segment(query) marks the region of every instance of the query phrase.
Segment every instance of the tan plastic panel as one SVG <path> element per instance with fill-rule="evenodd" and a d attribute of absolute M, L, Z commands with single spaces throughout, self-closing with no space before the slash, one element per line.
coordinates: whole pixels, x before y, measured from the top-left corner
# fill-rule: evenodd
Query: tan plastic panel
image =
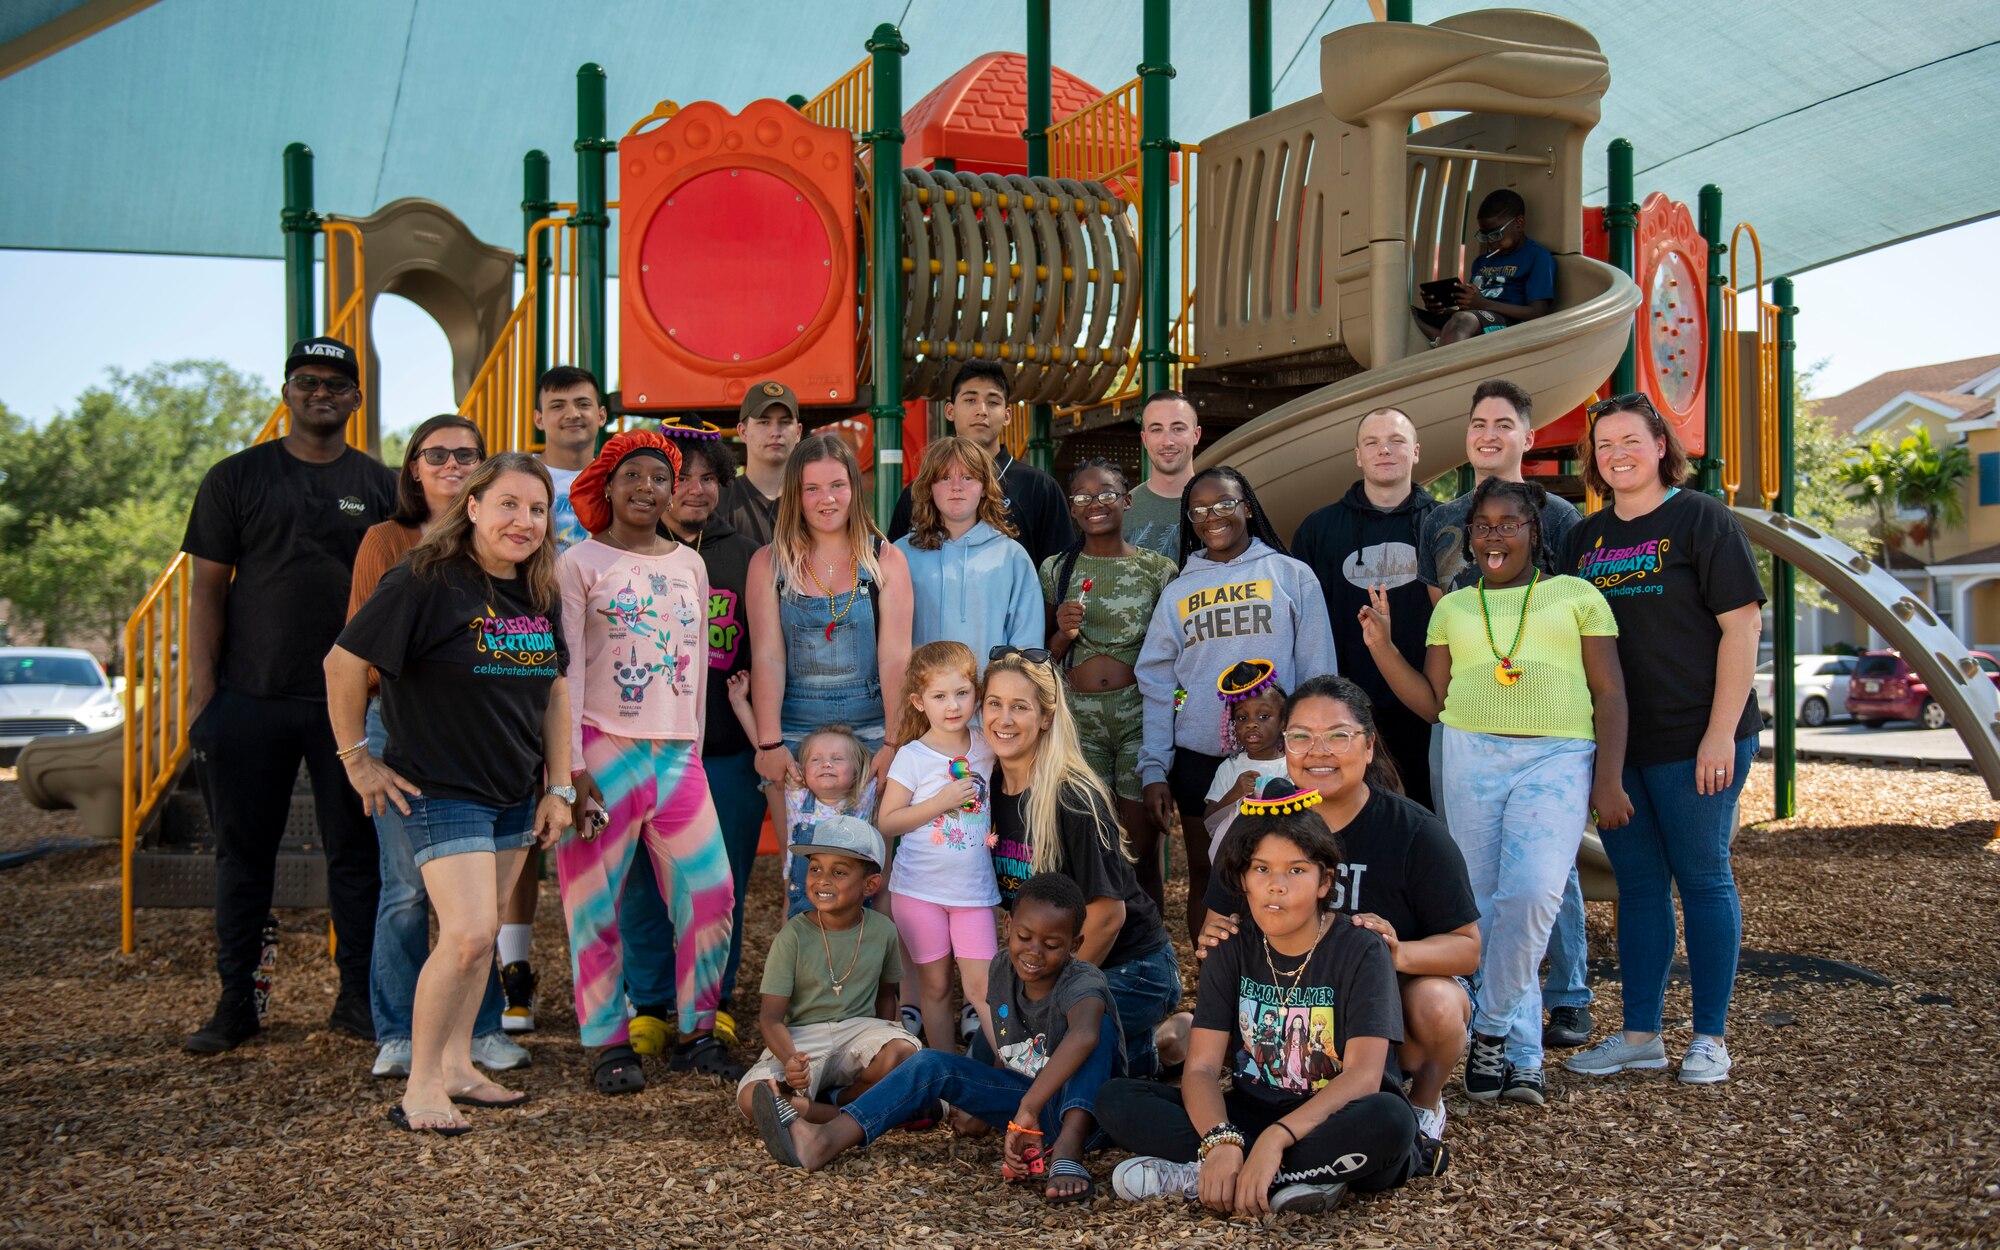
<path fill-rule="evenodd" d="M 31 805 L 42 810 L 76 810 L 88 836 L 102 842 L 117 843 L 122 835 L 123 726 L 90 733 L 32 739 L 22 748 L 16 763 L 18 787 Z"/>

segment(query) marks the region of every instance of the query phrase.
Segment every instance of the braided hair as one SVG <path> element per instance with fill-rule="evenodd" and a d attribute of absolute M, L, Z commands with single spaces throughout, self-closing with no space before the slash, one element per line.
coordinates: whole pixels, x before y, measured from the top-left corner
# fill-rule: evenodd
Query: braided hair
<path fill-rule="evenodd" d="M 1239 471 L 1229 466 L 1219 466 L 1196 473 L 1184 489 L 1180 505 L 1179 536 L 1179 565 L 1184 568 L 1190 555 L 1203 547 L 1188 519 L 1192 490 L 1204 480 L 1212 477 L 1236 483 L 1242 499 L 1250 506 L 1249 531 L 1252 539 L 1264 543 L 1278 554 L 1289 555 L 1288 550 L 1273 528 L 1250 483 Z"/>
<path fill-rule="evenodd" d="M 1549 494 L 1540 484 L 1505 480 L 1496 476 L 1483 479 L 1473 493 L 1462 534 L 1462 554 L 1469 568 L 1479 567 L 1474 551 L 1472 518 L 1483 504 L 1491 500 L 1511 500 L 1519 505 L 1527 518 L 1530 529 L 1530 570 L 1548 568 L 1548 554 L 1544 544 L 1541 512 Z"/>
<path fill-rule="evenodd" d="M 1084 540 L 1080 532 L 1061 552 L 1057 573 L 1055 603 L 1067 602 L 1067 590 L 1078 558 L 1082 552 Z M 1086 471 L 1094 469 L 1116 479 L 1119 489 L 1126 494 L 1130 493 L 1129 479 L 1123 467 L 1103 457 L 1091 457 L 1077 464 L 1070 475 L 1069 482 L 1073 489 L 1077 478 Z"/>

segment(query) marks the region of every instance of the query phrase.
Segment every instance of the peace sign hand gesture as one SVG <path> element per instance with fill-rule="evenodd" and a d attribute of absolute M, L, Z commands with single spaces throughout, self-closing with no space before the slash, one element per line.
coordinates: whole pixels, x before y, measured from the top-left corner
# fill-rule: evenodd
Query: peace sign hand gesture
<path fill-rule="evenodd" d="M 1368 587 L 1369 604 L 1360 609 L 1358 617 L 1362 630 L 1364 643 L 1371 649 L 1391 644 L 1390 611 L 1386 587 L 1378 583 Z"/>

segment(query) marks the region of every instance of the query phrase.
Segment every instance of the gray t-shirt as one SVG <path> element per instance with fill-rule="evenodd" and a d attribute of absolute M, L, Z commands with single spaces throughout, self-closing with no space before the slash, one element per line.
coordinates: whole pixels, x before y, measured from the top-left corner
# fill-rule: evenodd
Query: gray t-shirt
<path fill-rule="evenodd" d="M 1419 579 L 1426 585 L 1448 591 L 1470 587 L 1478 583 L 1478 570 L 1463 558 L 1464 530 L 1471 511 L 1472 493 L 1467 494 L 1430 510 L 1423 519 L 1417 556 Z M 1542 550 L 1536 566 L 1551 576 L 1562 571 L 1557 565 L 1570 531 L 1581 521 L 1581 513 L 1566 500 L 1550 493 L 1541 510 Z"/>
<path fill-rule="evenodd" d="M 1179 545 L 1180 497 L 1162 497 L 1148 485 L 1142 482 L 1131 490 L 1132 506 L 1124 516 L 1123 537 L 1135 546 L 1155 551 L 1179 567 L 1180 555 Z"/>
<path fill-rule="evenodd" d="M 1089 962 L 1074 957 L 1064 968 L 1047 994 L 1039 1000 L 1027 998 L 1005 948 L 991 962 L 987 997 L 991 1009 L 999 1060 L 1006 1068 L 1030 1079 L 1036 1078 L 1067 1034 L 1069 1012 L 1077 1003 L 1094 997 L 1103 1002 L 1105 1011 L 1119 1031 L 1118 1055 L 1113 1062 L 1114 1074 L 1123 1075 L 1124 1038 L 1104 972 Z"/>

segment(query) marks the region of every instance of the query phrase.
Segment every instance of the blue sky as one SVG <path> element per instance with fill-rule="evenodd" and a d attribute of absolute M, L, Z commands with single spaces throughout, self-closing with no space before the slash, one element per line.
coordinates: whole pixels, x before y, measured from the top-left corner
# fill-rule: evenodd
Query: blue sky
<path fill-rule="evenodd" d="M 275 384 L 285 351 L 281 265 L 273 261 L 14 251 L 0 254 L 0 403 L 35 421 L 47 420 L 113 367 L 129 370 L 183 358 L 216 358 Z M 1879 250 L 1802 275 L 1797 280 L 1799 362 L 1826 360 L 1817 393 L 1836 394 L 1886 370 L 2000 351 L 2000 323 L 1992 317 L 1993 292 L 2000 289 L 2000 217 Z M 378 304 L 375 338 L 381 364 L 384 429 L 404 428 L 434 413 L 454 409 L 446 340 L 427 314 L 398 298 L 386 297 Z"/>

